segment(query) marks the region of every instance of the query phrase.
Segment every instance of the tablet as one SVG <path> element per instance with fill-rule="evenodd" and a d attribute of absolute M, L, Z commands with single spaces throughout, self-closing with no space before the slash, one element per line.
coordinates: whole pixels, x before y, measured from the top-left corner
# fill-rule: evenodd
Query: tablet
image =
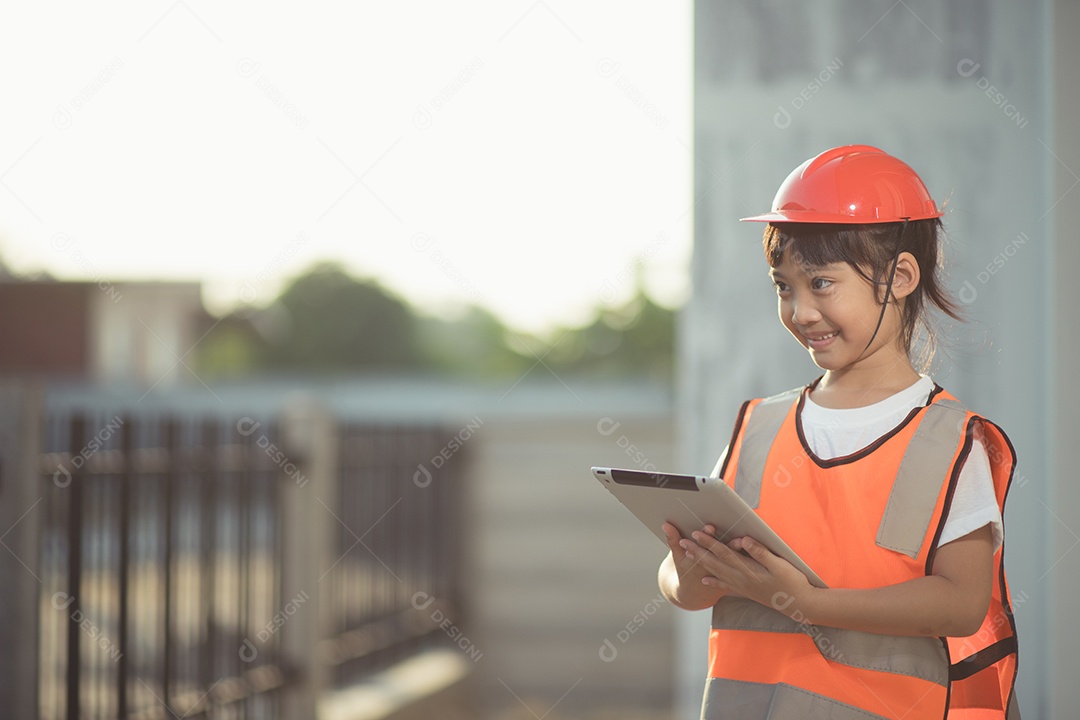
<path fill-rule="evenodd" d="M 666 538 L 661 527 L 664 522 L 671 522 L 685 538 L 708 523 L 717 528 L 717 538 L 725 543 L 737 537 L 748 536 L 761 543 L 773 553 L 784 558 L 805 574 L 811 583 L 818 587 L 827 587 L 811 568 L 773 531 L 735 491 L 720 478 L 602 467 L 592 467 L 594 477 L 666 545 Z"/>

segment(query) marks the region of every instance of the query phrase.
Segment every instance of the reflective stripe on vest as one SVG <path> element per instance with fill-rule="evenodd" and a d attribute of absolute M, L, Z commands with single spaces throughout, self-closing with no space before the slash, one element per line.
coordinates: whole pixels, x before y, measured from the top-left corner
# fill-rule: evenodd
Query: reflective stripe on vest
<path fill-rule="evenodd" d="M 807 690 L 783 683 L 771 684 L 716 678 L 710 678 L 707 682 L 701 718 L 722 718 L 726 720 L 759 720 L 766 717 L 772 720 L 804 720 L 815 718 L 827 718 L 831 720 L 891 720 L 885 716 L 872 713 Z"/>
<path fill-rule="evenodd" d="M 810 624 L 804 621 L 800 622 L 776 610 L 744 598 L 725 597 L 720 600 L 713 612 L 713 628 L 719 630 L 747 630 L 772 633 L 804 633 L 828 660 L 847 666 L 914 677 L 945 687 L 949 680 L 947 655 L 939 639 L 931 637 L 892 636 Z"/>
<path fill-rule="evenodd" d="M 753 508 L 758 508 L 765 463 L 769 452 L 787 416 L 793 409 L 793 401 L 797 400 L 803 389 L 799 388 L 763 400 L 755 406 L 746 426 L 743 447 L 738 464 L 734 488 L 739 496 Z"/>
<path fill-rule="evenodd" d="M 932 517 L 935 499 L 940 491 L 943 478 L 947 477 L 966 423 L 966 410 L 960 403 L 943 398 L 928 407 L 902 460 L 880 524 L 876 540 L 878 545 L 907 555 L 912 558 L 918 557 Z"/>

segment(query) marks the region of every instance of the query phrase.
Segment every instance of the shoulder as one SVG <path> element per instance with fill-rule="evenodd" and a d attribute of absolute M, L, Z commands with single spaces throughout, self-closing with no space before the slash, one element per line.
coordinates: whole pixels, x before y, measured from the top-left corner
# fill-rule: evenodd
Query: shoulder
<path fill-rule="evenodd" d="M 973 421 L 973 425 L 981 429 L 987 426 L 991 426 L 1001 432 L 1001 428 L 984 414 L 972 409 L 950 392 L 935 383 L 934 390 L 929 399 L 929 406 L 963 413 L 965 417 L 969 418 Z"/>
<path fill-rule="evenodd" d="M 990 457 L 991 464 L 1014 465 L 1016 458 L 1014 446 L 1001 426 L 978 412 L 970 409 L 953 395 L 939 386 L 935 385 L 935 394 L 931 398 L 930 407 L 939 407 L 943 410 L 955 411 L 959 430 L 971 436 L 971 445 L 975 451 L 984 450 Z"/>

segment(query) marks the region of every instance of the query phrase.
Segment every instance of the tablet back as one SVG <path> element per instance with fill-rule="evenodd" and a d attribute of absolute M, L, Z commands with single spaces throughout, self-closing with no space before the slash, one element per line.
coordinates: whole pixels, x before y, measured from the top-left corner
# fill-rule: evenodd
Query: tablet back
<path fill-rule="evenodd" d="M 720 478 L 615 468 L 593 467 L 592 471 L 595 478 L 660 539 L 666 546 L 666 538 L 661 527 L 664 522 L 671 522 L 684 537 L 710 523 L 717 528 L 716 538 L 725 543 L 737 537 L 750 536 L 776 554 L 786 559 L 802 571 L 815 586 L 826 587 L 823 581 L 754 511 L 737 493 Z"/>

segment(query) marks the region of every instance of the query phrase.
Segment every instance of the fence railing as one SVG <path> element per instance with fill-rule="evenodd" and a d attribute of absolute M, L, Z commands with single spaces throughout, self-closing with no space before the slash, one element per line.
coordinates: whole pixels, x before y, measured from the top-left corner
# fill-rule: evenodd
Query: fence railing
<path fill-rule="evenodd" d="M 341 423 L 313 404 L 300 402 L 279 418 L 238 417 L 223 419 L 96 413 L 43 417 L 36 449 L 9 442 L 0 446 L 0 468 L 20 466 L 12 452 L 36 456 L 34 477 L 0 475 L 4 482 L 31 482 L 38 500 L 22 520 L 36 538 L 35 556 L 20 581 L 39 583 L 28 620 L 36 626 L 33 667 L 37 685 L 35 718 L 313 718 L 320 693 L 351 684 L 426 647 L 451 641 L 430 618 L 433 600 L 459 619 L 459 506 L 462 461 L 435 467 L 428 460 L 444 449 L 451 432 L 437 427 Z"/>

